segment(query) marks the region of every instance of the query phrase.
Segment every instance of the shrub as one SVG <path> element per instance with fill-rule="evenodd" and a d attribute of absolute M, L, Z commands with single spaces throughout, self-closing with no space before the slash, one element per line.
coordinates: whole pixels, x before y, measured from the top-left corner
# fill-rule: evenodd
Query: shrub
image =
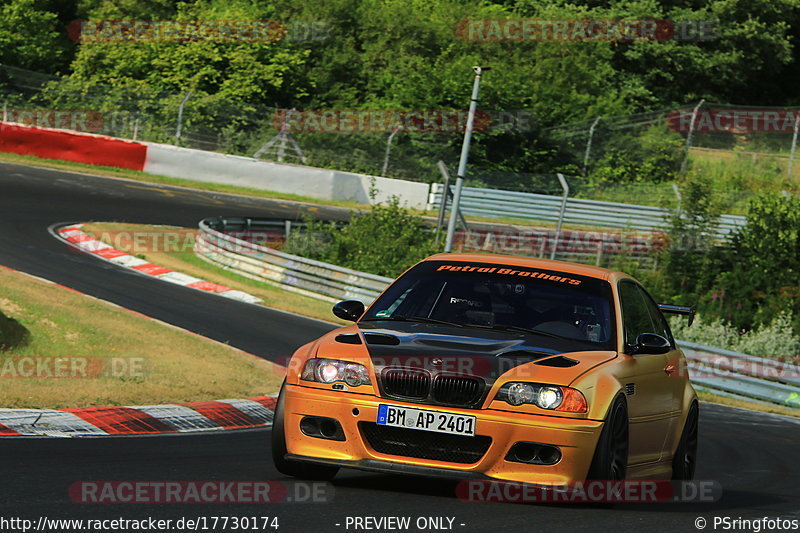
<path fill-rule="evenodd" d="M 394 278 L 421 259 L 441 250 L 435 234 L 422 218 L 411 214 L 400 206 L 398 197 L 393 197 L 385 204 L 374 204 L 368 211 L 353 214 L 349 223 L 341 227 L 316 221 L 309 221 L 306 233 L 290 236 L 283 251 L 361 271 Z"/>
<path fill-rule="evenodd" d="M 680 340 L 689 341 L 757 356 L 782 360 L 800 357 L 800 337 L 792 330 L 792 317 L 787 314 L 780 314 L 768 324 L 749 331 L 739 331 L 719 318 L 713 318 L 707 322 L 698 316 L 692 326 L 686 326 L 686 319 L 674 319 L 671 323 L 672 330 L 675 337 Z"/>

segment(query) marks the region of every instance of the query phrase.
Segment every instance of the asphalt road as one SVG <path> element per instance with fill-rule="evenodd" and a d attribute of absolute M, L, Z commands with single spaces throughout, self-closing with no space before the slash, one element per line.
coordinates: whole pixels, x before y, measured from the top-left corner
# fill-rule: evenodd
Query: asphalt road
<path fill-rule="evenodd" d="M 456 531 L 695 531 L 698 517 L 706 519 L 706 530 L 723 531 L 722 525 L 714 526 L 714 517 L 800 520 L 800 465 L 797 460 L 800 423 L 784 418 L 706 404 L 701 409 L 700 453 L 697 478 L 719 482 L 722 488 L 721 500 L 711 503 L 657 504 L 618 504 L 608 507 L 558 504 L 468 503 L 457 498 L 454 481 L 342 471 L 332 483 L 317 486 L 318 502 L 300 502 L 306 489 L 276 472 L 269 459 L 268 430 L 185 436 L 65 439 L 0 438 L 1 471 L 5 482 L 0 485 L 0 531 L 19 531 L 11 518 L 85 519 L 204 518 L 210 531 L 213 517 L 255 517 L 261 530 L 261 517 L 277 517 L 280 531 L 365 531 L 374 529 L 347 527 L 347 517 L 410 517 L 413 532 L 419 517 L 440 517 Z M 56 222 L 108 220 L 194 226 L 200 218 L 217 215 L 253 215 L 298 217 L 305 207 L 285 202 L 258 200 L 91 177 L 0 163 L 0 264 L 34 274 L 272 359 L 285 355 L 328 328 L 326 324 L 193 291 L 129 273 L 97 259 L 75 253 L 49 235 L 46 228 Z M 79 504 L 70 499 L 69 488 L 78 481 L 139 481 L 272 480 L 285 484 L 294 501 L 268 504 Z M 322 216 L 340 218 L 346 215 L 342 210 L 319 208 Z M 753 531 L 753 527 L 726 530 Z"/>

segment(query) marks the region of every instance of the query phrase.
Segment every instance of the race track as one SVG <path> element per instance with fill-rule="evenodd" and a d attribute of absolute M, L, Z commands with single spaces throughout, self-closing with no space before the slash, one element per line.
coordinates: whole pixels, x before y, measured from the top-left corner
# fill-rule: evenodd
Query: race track
<path fill-rule="evenodd" d="M 346 516 L 411 516 L 453 517 L 455 531 L 639 531 L 696 531 L 695 522 L 698 516 L 707 519 L 706 530 L 713 531 L 713 516 L 800 519 L 800 466 L 797 460 L 800 438 L 800 423 L 784 418 L 706 404 L 702 406 L 698 479 L 719 481 L 723 490 L 720 502 L 703 504 L 620 504 L 609 507 L 498 503 L 465 503 L 456 498 L 454 482 L 433 479 L 344 472 L 325 488 L 327 503 L 287 503 L 263 505 L 123 504 L 75 504 L 68 498 L 68 487 L 79 480 L 274 480 L 292 483 L 274 470 L 269 457 L 269 430 L 185 436 L 61 439 L 2 438 L 0 448 L 5 482 L 0 490 L 0 517 L 47 518 L 171 518 L 207 516 L 278 516 L 281 531 L 345 531 Z M 293 349 L 331 327 L 327 324 L 206 294 L 131 273 L 95 258 L 75 253 L 46 231 L 53 223 L 98 220 L 193 226 L 202 218 L 219 215 L 302 216 L 304 206 L 280 201 L 260 200 L 121 181 L 0 163 L 0 264 L 45 278 L 271 359 L 289 355 Z M 328 218 L 345 218 L 344 210 L 319 207 L 319 214 Z"/>

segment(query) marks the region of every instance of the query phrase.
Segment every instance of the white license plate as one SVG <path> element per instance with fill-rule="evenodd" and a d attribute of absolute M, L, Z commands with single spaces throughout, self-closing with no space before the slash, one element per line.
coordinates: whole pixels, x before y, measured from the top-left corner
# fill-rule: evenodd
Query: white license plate
<path fill-rule="evenodd" d="M 384 404 L 380 404 L 376 424 L 381 425 L 460 435 L 475 436 L 476 417 L 471 415 L 465 415 L 436 411 L 417 409 Z"/>

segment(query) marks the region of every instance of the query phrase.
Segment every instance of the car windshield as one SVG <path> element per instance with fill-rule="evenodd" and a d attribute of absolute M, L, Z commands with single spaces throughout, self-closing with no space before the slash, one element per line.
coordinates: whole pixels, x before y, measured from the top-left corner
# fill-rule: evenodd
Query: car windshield
<path fill-rule="evenodd" d="M 361 321 L 414 321 L 443 324 L 469 328 L 487 328 L 519 334 L 553 337 L 586 343 L 588 349 L 613 349 L 615 339 L 611 289 L 607 281 L 563 272 L 487 263 L 473 263 L 438 261 L 429 261 L 416 266 L 400 278 L 369 308 Z"/>

